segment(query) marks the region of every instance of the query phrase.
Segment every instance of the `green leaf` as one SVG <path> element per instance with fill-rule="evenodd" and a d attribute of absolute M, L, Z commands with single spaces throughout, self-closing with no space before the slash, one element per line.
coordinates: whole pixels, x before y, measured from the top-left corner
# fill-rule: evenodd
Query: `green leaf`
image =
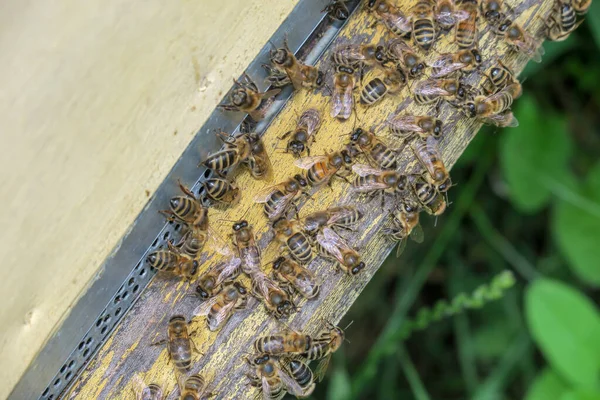
<path fill-rule="evenodd" d="M 600 382 L 600 314 L 593 303 L 585 296 L 571 287 L 560 282 L 548 279 L 539 279 L 529 285 L 526 292 L 525 301 L 526 318 L 532 336 L 546 359 L 553 369 L 573 385 L 589 388 L 595 388 Z"/>
<path fill-rule="evenodd" d="M 600 265 L 598 261 L 598 247 L 600 243 L 600 162 L 589 173 L 585 184 L 570 196 L 561 196 L 554 209 L 552 224 L 554 236 L 558 246 L 569 262 L 569 266 L 579 278 L 593 285 L 600 285 Z"/>
<path fill-rule="evenodd" d="M 509 189 L 509 195 L 514 206 L 523 213 L 535 213 L 545 206 L 551 198 L 551 192 L 542 178 L 546 176 L 563 176 L 567 167 L 567 162 L 572 152 L 572 144 L 570 138 L 566 133 L 564 120 L 557 115 L 548 113 L 541 109 L 532 97 L 524 95 L 517 103 L 514 112 L 520 123 L 519 127 L 505 130 L 502 135 L 500 157 L 501 167 Z"/>
<path fill-rule="evenodd" d="M 351 386 L 350 379 L 348 373 L 345 368 L 340 367 L 336 367 L 333 371 L 328 387 L 327 394 L 327 400 L 347 400 L 351 398 Z"/>
<path fill-rule="evenodd" d="M 587 15 L 586 16 L 586 20 L 589 25 L 592 35 L 597 47 L 600 48 L 600 5 L 597 1 L 593 1 Z"/>
<path fill-rule="evenodd" d="M 565 393 L 559 400 L 600 400 L 600 392 L 596 391 L 592 391 L 583 389 L 578 389 Z"/>
<path fill-rule="evenodd" d="M 543 371 L 539 373 L 530 387 L 524 400 L 561 400 L 562 395 L 569 390 L 568 386 L 560 376 L 553 370 L 546 367 Z"/>

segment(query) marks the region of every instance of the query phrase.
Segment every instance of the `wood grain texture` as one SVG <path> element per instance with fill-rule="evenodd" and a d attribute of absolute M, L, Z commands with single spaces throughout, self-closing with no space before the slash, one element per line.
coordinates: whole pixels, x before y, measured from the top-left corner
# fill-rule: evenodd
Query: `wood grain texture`
<path fill-rule="evenodd" d="M 174 313 L 189 317 L 198 303 L 197 299 L 185 295 L 193 292 L 194 286 L 164 275 L 154 279 L 73 388 L 72 395 L 76 398 L 107 398 L 134 399 L 130 378 L 138 372 L 147 381 L 164 385 L 170 393 L 175 387 L 176 378 L 165 348 L 148 346 L 165 335 L 167 322 Z M 249 370 L 243 359 L 256 337 L 285 328 L 282 324 L 267 315 L 261 303 L 234 315 L 221 331 L 212 333 L 207 330 L 204 318 L 196 318 L 189 329 L 197 331 L 194 341 L 203 355 L 194 357 L 192 372 L 200 372 L 209 381 L 209 388 L 220 399 L 250 399 L 257 393 L 248 387 L 245 375 Z M 300 311 L 285 322 L 296 329 L 314 333 L 321 328 L 323 319 L 334 322 L 339 321 L 379 267 L 394 244 L 377 232 L 389 223 L 388 213 L 380 211 L 378 200 L 374 200 L 357 232 L 348 236 L 352 244 L 359 248 L 368 267 L 355 278 L 337 272 L 331 262 L 318 258 L 309 266 L 323 281 L 318 299 L 299 302 Z M 293 165 L 293 157 L 278 150 L 285 145 L 276 138 L 294 127 L 298 116 L 309 107 L 320 109 L 326 116 L 310 154 L 317 155 L 342 146 L 354 126 L 354 117 L 344 123 L 329 119 L 329 94 L 325 91 L 296 93 L 263 136 L 275 169 L 274 182 L 279 182 L 298 172 Z M 211 211 L 211 221 L 246 219 L 253 225 L 263 249 L 263 264 L 269 269 L 269 264 L 277 256 L 277 245 L 269 243 L 272 236 L 260 206 L 253 203 L 252 196 L 269 183 L 253 181 L 246 171 L 237 175 L 237 182 L 244 192 L 242 200 L 235 209 Z M 446 103 L 441 109 L 440 117 L 446 124 L 441 147 L 445 164 L 452 167 L 481 126 L 467 119 Z M 389 115 L 402 112 L 421 114 L 433 112 L 433 108 L 415 105 L 407 87 L 399 95 L 387 98 L 372 108 L 358 107 L 359 124 L 364 127 L 372 127 L 393 146 L 393 139 L 388 136 L 384 124 Z M 380 42 L 388 37 L 380 26 L 370 28 L 374 18 L 363 12 L 356 12 L 333 44 L 352 42 Z M 480 23 L 482 33 L 479 44 L 486 66 L 497 56 L 516 71 L 521 71 L 527 61 L 526 57 L 508 51 L 507 46 Z M 300 216 L 333 205 L 359 203 L 359 199 L 351 195 L 345 182 L 335 179 L 331 190 L 325 187 L 300 209 Z M 541 22 L 535 16 L 546 16 L 552 6 L 551 1 L 529 0 L 514 6 L 519 23 L 532 33 L 538 30 Z M 401 171 L 412 172 L 420 169 L 408 146 L 402 153 Z M 438 52 L 456 51 L 448 36 L 440 39 L 435 47 Z M 213 222 L 216 230 L 225 238 L 231 231 L 231 222 Z M 207 268 L 220 258 L 214 254 L 207 254 L 208 260 L 202 268 Z M 327 56 L 320 61 L 320 67 L 326 70 L 330 67 Z M 380 72 L 371 70 L 365 78 L 365 82 Z M 403 2 L 401 8 L 406 11 L 411 3 Z M 445 223 L 442 216 L 437 225 Z M 474 84 L 474 75 L 468 82 Z M 328 75 L 330 87 L 332 74 Z M 169 398 L 176 398 L 174 391 Z"/>
<path fill-rule="evenodd" d="M 297 0 L 161 1 L 65 1 L 57 2 L 4 1 L 0 15 L 0 119 L 2 123 L 3 154 L 0 158 L 0 224 L 0 246 L 3 257 L 0 291 L 4 298 L 0 316 L 0 369 L 0 398 L 5 398 L 43 343 L 96 273 L 100 265 L 118 242 L 231 84 L 231 78 L 240 74 L 296 4 Z"/>

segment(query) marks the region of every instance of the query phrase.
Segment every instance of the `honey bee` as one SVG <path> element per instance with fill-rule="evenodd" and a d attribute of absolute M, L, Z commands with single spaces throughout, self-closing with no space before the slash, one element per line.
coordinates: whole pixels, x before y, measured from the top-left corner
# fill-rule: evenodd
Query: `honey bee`
<path fill-rule="evenodd" d="M 310 335 L 303 334 L 292 330 L 286 330 L 286 331 L 273 335 L 259 337 L 254 343 L 255 352 L 276 356 L 301 354 L 307 352 L 310 348 L 312 344 L 312 339 Z"/>
<path fill-rule="evenodd" d="M 462 101 L 467 97 L 468 92 L 462 84 L 456 79 L 429 79 L 418 82 L 414 89 L 414 97 L 416 102 L 423 105 L 437 102 L 438 106 L 442 98 L 451 101 Z"/>
<path fill-rule="evenodd" d="M 310 185 L 313 186 L 319 187 L 325 184 L 329 184 L 334 175 L 344 178 L 344 174 L 348 171 L 353 163 L 353 158 L 348 150 L 341 150 L 326 155 L 306 157 L 296 160 L 295 165 L 300 168 L 306 170 L 306 178 Z"/>
<path fill-rule="evenodd" d="M 350 12 L 346 4 L 349 0 L 332 0 L 321 12 L 327 13 L 328 17 L 335 20 L 345 21 L 349 16 Z"/>
<path fill-rule="evenodd" d="M 502 113 L 510 108 L 514 99 L 516 99 L 521 96 L 522 90 L 521 85 L 517 83 L 512 83 L 494 94 L 486 97 L 481 95 L 475 97 L 474 101 L 466 103 L 464 107 L 468 116 L 474 118 L 488 118 L 493 115 Z"/>
<path fill-rule="evenodd" d="M 169 321 L 167 331 L 167 339 L 152 344 L 155 345 L 159 345 L 167 343 L 167 349 L 170 357 L 178 371 L 182 373 L 189 371 L 192 363 L 192 351 L 198 351 L 194 343 L 191 339 L 188 330 L 188 324 L 182 315 L 174 315 Z"/>
<path fill-rule="evenodd" d="M 183 253 L 180 248 L 176 247 L 169 241 L 167 244 L 169 249 L 160 249 L 149 254 L 146 259 L 149 265 L 157 270 L 171 273 L 189 280 L 193 279 L 197 272 L 199 265 L 198 261 Z"/>
<path fill-rule="evenodd" d="M 467 73 L 479 68 L 482 62 L 482 57 L 477 49 L 464 49 L 454 53 L 449 53 L 443 54 L 431 64 L 432 69 L 431 78 L 438 78 L 443 77 L 458 71 L 462 73 Z"/>
<path fill-rule="evenodd" d="M 245 72 L 242 76 L 242 80 L 240 81 L 234 79 L 234 88 L 228 96 L 230 103 L 220 105 L 217 107 L 229 111 L 239 111 L 247 113 L 256 121 L 263 119 L 265 115 L 265 111 L 261 109 L 261 104 L 263 100 L 274 96 L 280 93 L 281 89 L 276 89 L 265 92 L 260 92 L 256 85 Z"/>
<path fill-rule="evenodd" d="M 257 357 L 252 360 L 248 359 L 248 363 L 255 369 L 253 374 L 248 375 L 251 385 L 261 388 L 263 400 L 279 400 L 283 398 L 287 392 L 297 397 L 308 397 L 314 390 L 315 386 L 310 368 L 303 362 L 299 360 L 277 360 L 268 355 L 264 354 Z M 287 362 L 288 366 L 281 365 L 283 362 Z"/>
<path fill-rule="evenodd" d="M 135 394 L 137 400 L 162 400 L 166 399 L 165 391 L 162 387 L 154 383 L 147 385 L 141 377 L 137 373 L 132 379 L 133 390 Z"/>
<path fill-rule="evenodd" d="M 402 36 L 409 34 L 412 29 L 412 25 L 410 19 L 405 16 L 401 11 L 388 0 L 367 0 L 366 6 L 368 11 L 374 12 L 377 17 L 384 25 L 388 29 L 393 33 L 397 35 Z"/>
<path fill-rule="evenodd" d="M 406 246 L 406 239 L 409 237 L 418 243 L 422 243 L 424 239 L 423 231 L 419 223 L 419 210 L 418 206 L 409 202 L 404 202 L 396 213 L 392 221 L 394 227 L 382 229 L 382 233 L 390 237 L 398 243 L 396 255 L 398 258 L 402 254 Z"/>
<path fill-rule="evenodd" d="M 535 42 L 534 38 L 520 26 L 509 18 L 506 18 L 493 30 L 498 34 L 504 37 L 504 38 L 510 47 L 524 54 L 536 62 L 540 63 L 545 52 L 542 46 L 538 46 Z"/>
<path fill-rule="evenodd" d="M 356 275 L 365 268 L 365 263 L 361 259 L 360 255 L 356 250 L 352 248 L 332 229 L 328 227 L 324 227 L 317 235 L 316 239 L 318 248 L 320 255 L 326 258 L 332 258 L 337 261 L 340 268 L 346 273 L 352 276 Z"/>
<path fill-rule="evenodd" d="M 286 257 L 281 256 L 273 262 L 273 279 L 281 285 L 284 284 L 289 284 L 300 294 L 307 299 L 315 298 L 319 294 L 320 286 L 315 275 L 309 270 L 298 263 Z"/>
<path fill-rule="evenodd" d="M 237 204 L 241 197 L 241 193 L 238 187 L 233 183 L 225 179 L 219 178 L 212 178 L 203 182 L 206 196 L 215 201 L 233 206 Z"/>
<path fill-rule="evenodd" d="M 546 36 L 553 41 L 563 41 L 567 39 L 571 32 L 575 30 L 583 21 L 577 21 L 576 13 L 571 0 L 555 0 L 555 5 L 548 19 L 544 20 L 547 29 Z"/>
<path fill-rule="evenodd" d="M 481 13 L 490 25 L 495 26 L 499 24 L 504 16 L 504 13 L 502 12 L 503 0 L 483 0 L 480 5 Z"/>
<path fill-rule="evenodd" d="M 468 14 L 468 17 L 458 21 L 456 25 L 455 41 L 456 41 L 460 49 L 465 49 L 477 47 L 478 34 L 477 25 L 477 21 L 479 12 L 478 7 L 477 0 L 460 0 L 458 4 L 459 11 Z"/>
<path fill-rule="evenodd" d="M 206 389 L 205 385 L 206 385 L 204 378 L 199 374 L 194 374 L 186 378 L 182 374 L 178 380 L 178 384 L 180 388 L 180 400 L 206 400 L 210 399 L 214 395 L 211 393 L 205 393 Z"/>
<path fill-rule="evenodd" d="M 195 316 L 207 316 L 207 324 L 210 331 L 214 331 L 218 330 L 229 320 L 233 313 L 246 307 L 247 303 L 247 290 L 241 283 L 237 282 L 225 284 L 220 292 L 213 297 L 205 301 L 193 311 Z"/>
<path fill-rule="evenodd" d="M 351 230 L 358 222 L 363 217 L 364 213 L 358 208 L 354 206 L 336 206 L 322 211 L 318 211 L 308 215 L 301 220 L 303 230 L 308 234 L 312 236 L 316 235 L 322 228 L 327 227 L 334 229 L 346 229 Z"/>
<path fill-rule="evenodd" d="M 425 62 L 422 59 L 402 38 L 396 38 L 389 41 L 386 46 L 386 51 L 390 60 L 397 62 L 403 70 L 407 71 L 408 77 L 414 79 L 419 77 L 424 73 L 426 66 Z"/>
<path fill-rule="evenodd" d="M 260 203 L 264 203 L 264 212 L 269 220 L 275 220 L 282 217 L 300 196 L 307 195 L 307 191 L 309 187 L 309 183 L 302 175 L 296 174 L 295 176 L 285 181 L 260 191 L 255 197 L 255 202 Z"/>
<path fill-rule="evenodd" d="M 198 281 L 198 284 L 195 290 L 197 295 L 203 300 L 205 300 L 214 295 L 221 290 L 221 286 L 225 281 L 234 279 L 241 273 L 240 268 L 241 260 L 236 257 L 232 257 L 224 263 L 221 263 L 212 268 L 201 276 Z"/>
<path fill-rule="evenodd" d="M 374 133 L 365 131 L 361 128 L 357 128 L 351 133 L 350 137 L 351 143 L 356 145 L 361 152 L 366 156 L 370 163 L 377 167 L 384 169 L 396 169 L 397 165 L 397 161 L 398 151 L 390 149 L 386 144 L 376 137 Z"/>
<path fill-rule="evenodd" d="M 295 383 L 288 386 L 288 390 L 290 394 L 300 397 L 306 397 L 311 395 L 315 389 L 316 385 L 312 371 L 308 365 L 302 361 L 297 359 L 282 359 L 282 362 L 287 362 L 288 364 L 286 370 L 293 379 Z"/>
<path fill-rule="evenodd" d="M 505 65 L 500 61 L 500 60 L 496 60 L 496 64 L 492 65 L 485 73 L 486 78 L 482 86 L 484 92 L 488 94 L 492 94 L 497 92 L 512 83 L 520 85 L 518 81 L 516 80 L 512 71 Z"/>
<path fill-rule="evenodd" d="M 429 51 L 436 38 L 436 29 L 433 9 L 434 5 L 433 0 L 418 0 L 411 10 L 412 30 L 412 36 L 414 41 L 419 47 L 425 51 Z"/>
<path fill-rule="evenodd" d="M 348 119 L 351 115 L 354 104 L 353 90 L 355 85 L 354 78 L 354 69 L 348 66 L 340 65 L 336 67 L 336 73 L 334 77 L 334 87 L 332 95 L 331 109 L 330 116 L 342 120 Z"/>
<path fill-rule="evenodd" d="M 234 246 L 237 249 L 238 255 L 241 261 L 241 267 L 243 272 L 249 275 L 251 275 L 256 272 L 260 272 L 261 262 L 261 252 L 255 241 L 253 230 L 246 220 L 240 220 L 232 225 L 233 232 L 232 237 Z"/>
<path fill-rule="evenodd" d="M 414 136 L 415 134 L 422 138 L 433 137 L 438 138 L 442 136 L 443 129 L 443 125 L 442 121 L 434 117 L 426 116 L 404 115 L 399 115 L 388 121 L 391 132 L 398 136 L 406 141 Z"/>
<path fill-rule="evenodd" d="M 442 214 L 445 211 L 447 204 L 442 194 L 430 183 L 421 175 L 408 175 L 408 181 L 415 197 L 419 203 L 428 214 L 438 216 Z"/>
<path fill-rule="evenodd" d="M 585 15 L 588 11 L 591 5 L 592 1 L 593 0 L 571 0 L 572 2 L 572 6 L 577 14 L 580 15 Z"/>
<path fill-rule="evenodd" d="M 250 274 L 252 282 L 252 293 L 255 297 L 263 299 L 266 309 L 277 319 L 289 317 L 296 309 L 288 293 L 282 289 L 262 272 L 259 270 Z"/>
<path fill-rule="evenodd" d="M 203 166 L 216 172 L 222 177 L 226 169 L 233 169 L 242 162 L 246 161 L 250 154 L 251 149 L 247 134 L 243 134 L 239 136 L 235 137 L 229 135 L 224 132 L 218 132 L 217 135 L 224 143 L 224 149 L 218 151 L 209 155 L 206 160 L 202 161 L 199 166 Z"/>
<path fill-rule="evenodd" d="M 455 4 L 454 0 L 437 0 L 434 8 L 436 21 L 440 29 L 444 31 L 449 31 L 455 26 L 457 22 L 462 21 L 469 18 L 469 13 L 463 10 L 457 10 Z"/>
<path fill-rule="evenodd" d="M 383 79 L 377 77 L 368 82 L 363 88 L 360 95 L 360 103 L 366 106 L 371 106 L 383 99 L 386 94 L 396 94 L 400 92 L 406 83 L 406 76 L 400 67 L 396 69 L 392 71 L 387 71 Z"/>
<path fill-rule="evenodd" d="M 419 139 L 411 142 L 411 147 L 415 155 L 419 161 L 426 169 L 428 173 L 428 181 L 434 185 L 439 192 L 447 192 L 452 185 L 450 176 L 444 164 L 435 138 L 430 136 L 426 139 Z"/>
<path fill-rule="evenodd" d="M 252 175 L 255 179 L 262 180 L 270 180 L 272 177 L 272 166 L 270 160 L 263 142 L 259 135 L 255 133 L 249 133 L 247 135 L 250 148 L 250 154 L 246 161 Z"/>
<path fill-rule="evenodd" d="M 373 66 L 378 64 L 382 64 L 387 60 L 387 56 L 384 47 L 370 44 L 365 45 L 357 44 L 347 44 L 338 47 L 333 51 L 332 58 L 335 65 L 340 66 L 346 66 L 354 68 L 366 66 Z"/>
<path fill-rule="evenodd" d="M 408 188 L 407 177 L 396 171 L 390 170 L 383 170 L 360 164 L 353 165 L 353 171 L 358 175 L 355 179 L 352 184 L 354 191 L 360 193 L 367 193 L 373 196 L 381 192 L 382 208 L 384 204 L 384 193 L 390 193 L 402 196 L 407 193 Z"/>
<path fill-rule="evenodd" d="M 291 134 L 292 138 L 288 141 L 286 150 L 293 153 L 298 158 L 305 150 L 309 156 L 310 154 L 310 150 L 309 146 L 314 140 L 315 135 L 321 126 L 321 119 L 320 112 L 315 109 L 308 109 L 301 115 L 294 130 L 286 132 L 280 139 L 284 139 Z"/>
<path fill-rule="evenodd" d="M 318 334 L 312 341 L 310 348 L 304 353 L 300 355 L 307 360 L 321 360 L 315 370 L 315 375 L 320 382 L 324 376 L 333 353 L 337 351 L 343 342 L 345 337 L 344 331 L 340 328 L 328 322 L 327 323 L 327 327 Z"/>
<path fill-rule="evenodd" d="M 312 245 L 311 241 L 302 230 L 300 224 L 296 221 L 291 221 L 284 218 L 280 218 L 273 223 L 273 229 L 275 232 L 275 240 L 282 244 L 282 248 L 287 249 L 294 260 L 302 264 L 307 264 L 313 259 Z"/>
<path fill-rule="evenodd" d="M 267 66 L 267 69 L 272 76 L 268 79 L 270 83 L 276 86 L 282 86 L 286 84 L 291 83 L 296 91 L 303 88 L 312 89 L 320 88 L 324 82 L 324 74 L 315 67 L 303 64 L 299 61 L 289 49 L 286 37 L 283 48 L 279 48 L 270 52 L 270 60 L 276 70 L 283 72 L 287 75 L 287 79 L 283 78 L 275 71 Z"/>

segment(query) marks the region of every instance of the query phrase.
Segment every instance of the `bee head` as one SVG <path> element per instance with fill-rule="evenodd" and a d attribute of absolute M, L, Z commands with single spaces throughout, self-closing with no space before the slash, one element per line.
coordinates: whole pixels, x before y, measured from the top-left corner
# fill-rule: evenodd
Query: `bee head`
<path fill-rule="evenodd" d="M 294 180 L 301 186 L 299 187 L 305 188 L 308 186 L 308 182 L 307 181 L 302 175 L 298 174 L 297 173 L 294 177 Z"/>
<path fill-rule="evenodd" d="M 248 100 L 248 96 L 245 89 L 239 88 L 233 92 L 231 96 L 232 102 L 234 105 L 239 107 L 244 105 Z"/>
<path fill-rule="evenodd" d="M 235 232 L 238 232 L 244 228 L 246 228 L 248 227 L 248 223 L 246 220 L 242 220 L 235 223 L 234 223 L 233 227 L 232 227 Z"/>
<path fill-rule="evenodd" d="M 323 85 L 325 78 L 324 80 L 324 75 L 322 71 L 318 70 L 320 71 L 317 71 L 317 78 L 315 82 L 315 83 L 317 87 L 321 87 Z"/>
<path fill-rule="evenodd" d="M 274 270 L 278 270 L 285 261 L 286 259 L 284 258 L 286 257 L 280 256 L 273 262 L 273 268 Z"/>
<path fill-rule="evenodd" d="M 472 118 L 475 118 L 477 114 L 476 111 L 476 107 L 474 103 L 470 102 L 466 104 L 465 103 L 464 107 L 466 111 L 468 116 Z"/>
<path fill-rule="evenodd" d="M 440 137 L 442 133 L 442 127 L 443 125 L 441 120 L 437 119 L 436 119 L 434 127 L 432 133 L 435 138 Z"/>
<path fill-rule="evenodd" d="M 350 136 L 350 140 L 353 142 L 357 142 L 358 140 L 364 132 L 362 128 L 357 128 L 352 132 Z"/>
<path fill-rule="evenodd" d="M 354 275 L 358 274 L 359 272 L 365 268 L 365 263 L 361 261 L 358 265 L 354 266 L 351 270 L 351 274 Z"/>

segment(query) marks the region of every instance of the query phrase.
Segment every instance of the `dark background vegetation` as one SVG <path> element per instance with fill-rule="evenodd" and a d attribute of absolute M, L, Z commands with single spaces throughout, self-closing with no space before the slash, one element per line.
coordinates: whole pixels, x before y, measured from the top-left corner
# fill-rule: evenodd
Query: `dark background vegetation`
<path fill-rule="evenodd" d="M 472 399 L 583 400 L 600 399 L 600 317 L 596 305 L 600 296 L 600 123 L 600 4 L 595 3 L 585 22 L 566 42 L 545 44 L 546 56 L 541 64 L 531 63 L 520 78 L 525 79 L 523 97 L 512 107 L 521 126 L 505 130 L 483 129 L 451 172 L 458 186 L 450 191 L 451 206 L 437 222 L 423 214 L 421 219 L 427 241 L 420 246 L 410 241 L 402 258 L 390 257 L 356 302 L 341 325 L 355 321 L 346 333 L 349 341 L 334 358 L 325 382 L 319 386 L 312 398 L 334 400 L 359 399 Z M 426 327 L 405 339 L 407 327 L 423 307 L 434 307 L 435 321 L 422 321 Z M 458 298 L 472 309 L 462 310 L 450 301 L 463 292 L 473 299 Z M 435 305 L 445 298 L 449 303 Z"/>

